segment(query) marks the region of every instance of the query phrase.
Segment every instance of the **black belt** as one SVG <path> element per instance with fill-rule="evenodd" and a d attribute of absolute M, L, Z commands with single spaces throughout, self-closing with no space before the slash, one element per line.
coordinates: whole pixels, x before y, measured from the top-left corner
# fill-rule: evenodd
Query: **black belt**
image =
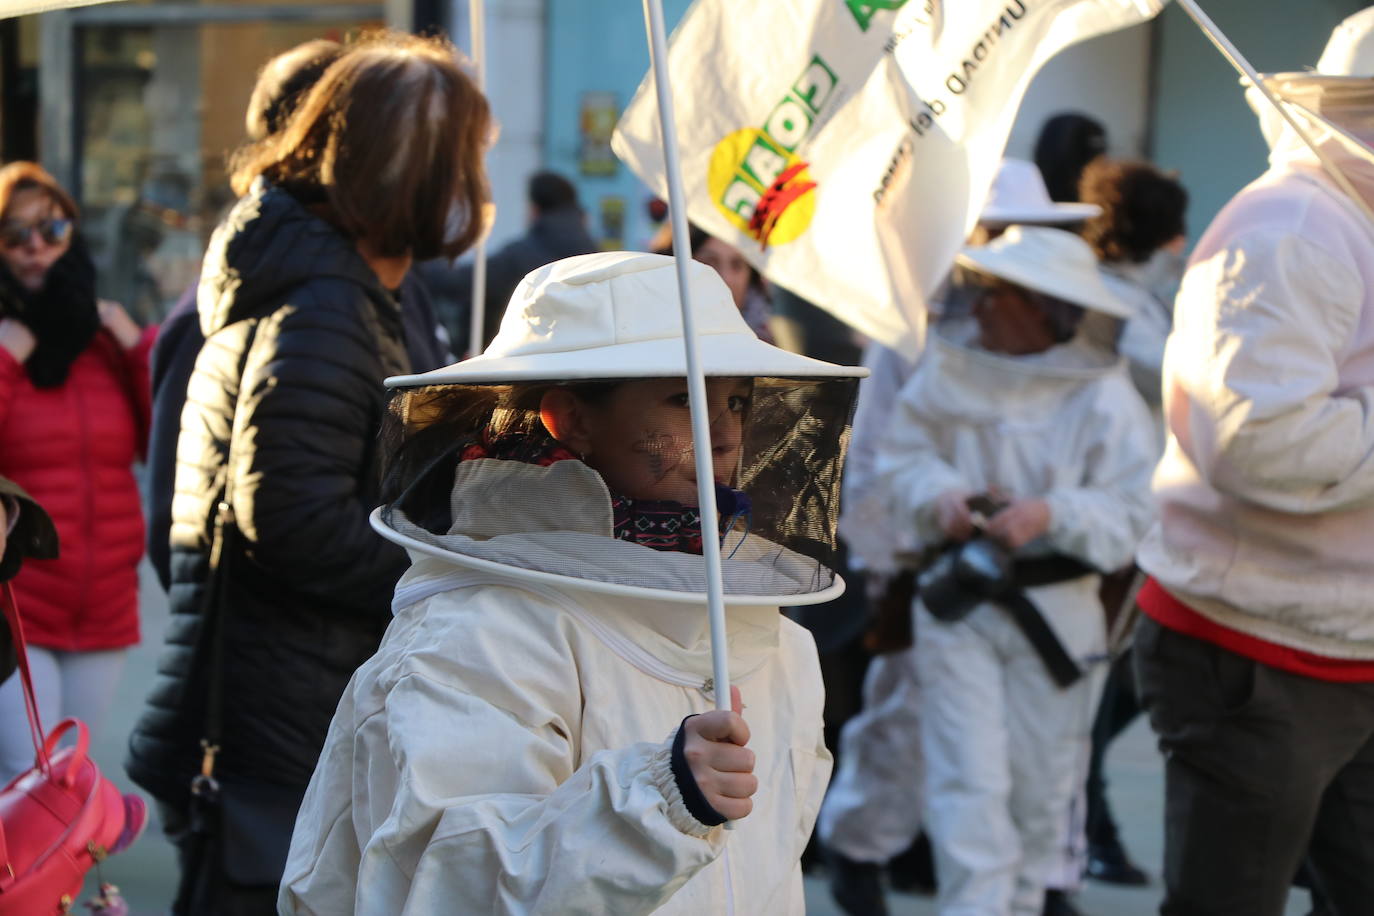
<path fill-rule="evenodd" d="M 1046 557 L 1014 560 L 1012 568 L 1013 589 L 993 597 L 992 601 L 1007 611 L 1040 657 L 1054 680 L 1061 687 L 1067 688 L 1083 676 L 1083 671 L 1065 649 L 1037 606 L 1022 589 L 1072 580 L 1096 573 L 1095 569 L 1076 559 L 1060 555 Z"/>
<path fill-rule="evenodd" d="M 990 599 L 996 604 L 1006 610 L 1038 654 L 1056 683 L 1063 688 L 1070 686 L 1083 676 L 1083 671 L 1065 649 L 1039 609 L 1022 590 L 1018 589 Z"/>

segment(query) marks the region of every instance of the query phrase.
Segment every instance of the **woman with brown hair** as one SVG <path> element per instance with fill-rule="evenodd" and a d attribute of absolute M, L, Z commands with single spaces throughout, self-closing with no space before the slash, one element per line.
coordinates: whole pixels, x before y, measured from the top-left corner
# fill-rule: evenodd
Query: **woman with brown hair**
<path fill-rule="evenodd" d="M 414 260 L 456 255 L 480 237 L 488 197 L 482 158 L 492 129 L 487 103 L 447 42 L 389 34 L 360 42 L 329 67 L 282 131 L 238 154 L 232 181 L 241 198 L 213 235 L 203 267 L 197 307 L 206 338 L 190 383 L 179 438 L 171 542 L 171 622 L 159 676 L 131 740 L 128 771 L 160 801 L 165 827 L 179 851 L 183 874 L 174 913 L 217 914 L 272 913 L 296 811 L 317 760 L 334 708 L 354 669 L 373 653 L 389 621 L 392 588 L 407 564 L 405 552 L 374 534 L 366 516 L 380 500 L 376 437 L 385 407 L 384 377 L 410 371 L 396 292 Z"/>
<path fill-rule="evenodd" d="M 0 168 L 0 472 L 23 487 L 50 512 L 62 545 L 61 556 L 27 562 L 13 584 L 25 621 L 39 709 L 47 726 L 74 715 L 96 729 L 106 714 L 128 647 L 139 642 L 137 565 L 142 553 L 143 524 L 132 466 L 146 446 L 148 407 L 148 357 L 153 331 L 140 329 L 119 305 L 95 298 L 95 268 L 77 231 L 78 209 L 69 194 L 41 166 L 16 161 Z M 18 678 L 0 684 L 0 785 L 33 765 L 33 751 Z"/>

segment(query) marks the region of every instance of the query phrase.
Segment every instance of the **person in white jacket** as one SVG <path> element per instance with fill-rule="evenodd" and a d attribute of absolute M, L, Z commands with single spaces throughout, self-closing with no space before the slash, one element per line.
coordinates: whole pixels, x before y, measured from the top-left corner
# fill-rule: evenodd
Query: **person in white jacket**
<path fill-rule="evenodd" d="M 1169 438 L 1153 484 L 1160 515 L 1139 552 L 1139 564 L 1150 576 L 1138 599 L 1144 612 L 1134 648 L 1143 701 L 1166 754 L 1165 914 L 1278 914 L 1283 912 L 1291 878 L 1304 861 L 1331 914 L 1368 913 L 1374 900 L 1374 541 L 1374 130 L 1374 10 L 1372 6 L 1346 20 L 1335 30 L 1315 70 L 1266 77 L 1323 153 L 1325 166 L 1289 126 L 1270 131 L 1270 169 L 1225 205 L 1197 244 L 1180 291 L 1164 363 L 1164 408 Z M 1257 109 L 1269 127 L 1278 119 L 1261 98 Z"/>
<path fill-rule="evenodd" d="M 920 749 L 914 649 L 908 648 L 876 654 L 865 675 L 863 711 L 846 724 L 841 734 L 838 767 L 818 818 L 818 830 L 829 859 L 832 894 L 845 911 L 860 916 L 880 916 L 885 911 L 880 874 L 883 866 L 909 847 L 921 828 L 923 759 Z M 851 549 L 851 563 L 866 572 L 872 582 L 890 583 L 921 546 L 910 525 L 892 524 L 886 509 L 888 493 L 875 483 L 874 467 L 880 442 L 892 425 L 895 405 L 917 362 L 875 341 L 865 349 L 863 362 L 870 375 L 862 382 L 846 464 L 840 534 Z M 1064 226 L 1091 219 L 1102 213 L 1098 204 L 1052 201 L 1040 172 L 1033 162 L 1005 157 L 969 243 L 986 245 L 1014 225 Z M 1070 853 L 1052 887 L 1070 891 L 1080 884 L 1081 857 Z M 951 303 L 949 310 L 967 310 L 968 303 Z M 947 309 L 936 306 L 936 318 Z"/>
<path fill-rule="evenodd" d="M 779 613 L 779 606 L 828 601 L 844 587 L 824 563 L 834 549 L 834 506 L 857 378 L 864 372 L 788 354 L 755 338 L 714 270 L 694 262 L 689 276 L 705 371 L 720 519 L 703 534 L 696 492 L 673 259 L 632 252 L 567 258 L 534 272 L 518 287 L 496 338 L 482 356 L 428 374 L 395 379 L 388 503 L 373 516 L 379 532 L 410 549 L 414 564 L 395 591 L 395 618 L 376 656 L 359 669 L 345 693 L 299 816 L 278 904 L 284 914 L 790 914 L 804 911 L 799 863 L 831 769 L 821 732 L 822 689 L 812 637 Z M 721 537 L 734 712 L 714 711 L 701 538 Z"/>
<path fill-rule="evenodd" d="M 1086 308 L 1125 318 L 1128 309 L 1102 286 L 1092 252 L 1080 238 L 1056 228 L 1014 227 L 988 246 L 965 249 L 959 260 L 973 300 L 973 317 L 937 322 L 921 361 L 901 394 L 874 467 L 896 524 L 906 524 L 925 548 L 947 560 L 965 557 L 973 542 L 994 542 L 1014 558 L 1008 580 L 992 590 L 958 579 L 965 614 L 934 616 L 934 568 L 923 575 L 915 613 L 915 670 L 921 745 L 925 756 L 925 819 L 935 851 L 941 914 L 1041 914 L 1069 821 L 1069 807 L 1082 784 L 1089 732 L 1105 650 L 1105 627 L 1098 595 L 1099 574 L 1127 564 L 1150 518 L 1147 483 L 1152 463 L 1148 415 L 1119 357 L 1075 333 Z"/>

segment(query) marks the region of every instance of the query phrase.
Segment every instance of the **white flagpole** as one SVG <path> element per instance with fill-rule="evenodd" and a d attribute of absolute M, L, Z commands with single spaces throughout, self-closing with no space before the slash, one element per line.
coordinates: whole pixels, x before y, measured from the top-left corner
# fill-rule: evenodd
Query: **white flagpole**
<path fill-rule="evenodd" d="M 476 244 L 473 270 L 468 352 L 467 357 L 479 355 L 484 347 L 485 317 L 485 301 L 487 274 L 486 236 L 484 235 Z M 469 0 L 469 26 L 471 34 L 471 51 L 479 90 L 486 95 L 486 61 L 484 11 L 485 0 Z"/>
<path fill-rule="evenodd" d="M 669 205 L 683 325 L 683 333 L 702 534 L 703 552 L 706 564 L 708 608 L 712 654 L 715 703 L 717 709 L 730 710 L 731 704 L 720 541 L 715 534 L 718 525 L 705 379 L 699 361 L 694 319 L 690 308 L 687 270 L 691 257 L 687 212 L 668 69 L 667 46 L 661 0 L 643 0 L 653 76 L 658 103 L 666 172 L 669 186 Z"/>
<path fill-rule="evenodd" d="M 1326 172 L 1345 194 L 1374 221 L 1374 212 L 1366 201 L 1356 191 L 1344 174 L 1318 147 L 1284 102 L 1277 98 L 1260 77 L 1255 69 L 1229 39 L 1198 5 L 1196 0 L 1177 0 L 1180 5 L 1234 68 L 1249 81 L 1279 113 L 1317 157 Z"/>

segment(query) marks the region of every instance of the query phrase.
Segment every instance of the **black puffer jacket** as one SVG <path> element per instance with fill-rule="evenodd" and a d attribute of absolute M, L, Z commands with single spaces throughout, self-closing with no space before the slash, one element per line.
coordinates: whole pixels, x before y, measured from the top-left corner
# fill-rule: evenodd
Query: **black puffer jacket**
<path fill-rule="evenodd" d="M 353 670 L 373 653 L 389 620 L 392 589 L 407 564 L 403 551 L 372 532 L 366 517 L 379 500 L 379 468 L 376 437 L 386 400 L 383 377 L 408 371 L 399 307 L 347 240 L 284 192 L 259 182 L 216 230 L 206 255 L 199 298 L 201 325 L 206 338 L 191 379 L 178 447 L 178 471 L 172 512 L 171 621 L 155 684 L 130 740 L 129 775 L 157 798 L 175 804 L 184 804 L 190 777 L 198 770 L 207 704 L 210 643 L 202 618 L 214 510 L 228 476 L 241 544 L 228 553 L 222 746 L 216 774 L 231 780 L 305 787 L 311 775 L 336 704 Z"/>

